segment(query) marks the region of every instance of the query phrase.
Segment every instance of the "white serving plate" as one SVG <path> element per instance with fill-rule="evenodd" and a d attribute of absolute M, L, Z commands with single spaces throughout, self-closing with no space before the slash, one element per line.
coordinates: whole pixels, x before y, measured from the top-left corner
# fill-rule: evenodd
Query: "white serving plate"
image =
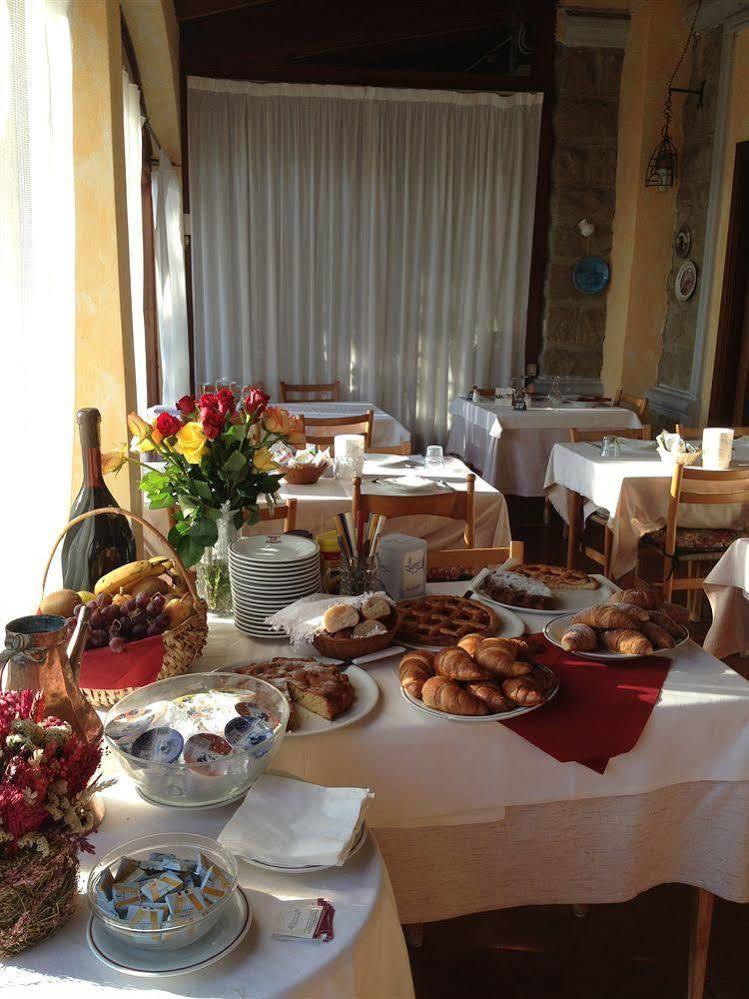
<path fill-rule="evenodd" d="M 295 704 L 295 708 L 299 721 L 299 726 L 295 731 L 287 732 L 285 737 L 292 738 L 320 735 L 350 726 L 364 718 L 373 710 L 379 699 L 380 693 L 379 687 L 373 676 L 362 668 L 351 665 L 345 671 L 354 689 L 356 698 L 351 708 L 333 721 L 329 721 Z"/>
<path fill-rule="evenodd" d="M 555 686 L 551 688 L 546 701 L 542 704 L 525 707 L 519 707 L 513 711 L 496 713 L 482 716 L 466 716 L 443 712 L 425 705 L 422 701 L 414 697 L 401 687 L 401 695 L 412 705 L 423 712 L 440 719 L 469 724 L 478 724 L 490 722 L 500 722 L 510 720 L 540 709 L 550 703 L 559 691 L 558 679 Z M 556 674 L 547 667 L 540 664 L 535 664 L 535 668 L 550 674 L 556 678 Z"/>
<path fill-rule="evenodd" d="M 503 605 L 499 605 L 481 595 L 476 594 L 474 598 L 477 602 L 489 605 L 498 619 L 499 627 L 492 637 L 515 638 L 523 637 L 526 630 L 525 625 L 517 614 Z M 411 649 L 438 652 L 450 646 L 423 645 L 396 638 L 399 643 Z"/>
<path fill-rule="evenodd" d="M 600 661 L 624 662 L 646 658 L 648 656 L 642 656 L 604 651 L 585 652 L 577 650 L 566 654 L 576 657 Z M 569 625 L 574 614 L 570 614 L 563 617 L 558 617 L 549 622 L 543 629 L 544 636 L 554 645 L 561 649 L 561 638 Z M 689 641 L 689 634 L 686 628 L 682 627 L 685 633 L 684 637 L 675 643 L 674 650 Z M 658 649 L 647 655 L 662 655 L 670 653 L 673 649 Z"/>
<path fill-rule="evenodd" d="M 236 539 L 230 546 L 230 554 L 242 561 L 252 564 L 268 565 L 282 562 L 289 563 L 297 563 L 319 556 L 319 547 L 315 541 L 295 535 L 267 536 L 255 535 Z"/>
<path fill-rule="evenodd" d="M 557 600 L 557 606 L 550 608 L 531 608 L 501 603 L 490 598 L 482 588 L 483 579 L 494 569 L 482 569 L 468 585 L 481 600 L 496 611 L 501 608 L 512 611 L 516 614 L 524 614 L 550 616 L 573 614 L 608 600 L 616 590 L 607 579 L 594 574 L 599 584 L 598 589 L 561 589 L 551 591 Z"/>
<path fill-rule="evenodd" d="M 241 856 L 242 861 L 266 871 L 288 875 L 302 875 L 325 871 L 331 869 L 341 869 L 334 865 L 308 865 L 297 867 L 271 864 L 258 859 Z M 342 867 L 356 854 L 360 851 L 367 841 L 368 835 L 366 824 L 363 824 L 360 834 L 348 855 Z M 252 848 L 247 846 L 248 850 Z"/>
<path fill-rule="evenodd" d="M 109 932 L 104 922 L 92 915 L 87 927 L 87 941 L 94 956 L 107 966 L 121 973 L 139 977 L 168 977 L 192 973 L 219 961 L 237 947 L 250 929 L 253 913 L 251 905 L 241 887 L 237 886 L 234 898 L 225 907 L 226 911 L 212 928 L 192 945 L 179 949 L 149 949 L 128 945 Z"/>

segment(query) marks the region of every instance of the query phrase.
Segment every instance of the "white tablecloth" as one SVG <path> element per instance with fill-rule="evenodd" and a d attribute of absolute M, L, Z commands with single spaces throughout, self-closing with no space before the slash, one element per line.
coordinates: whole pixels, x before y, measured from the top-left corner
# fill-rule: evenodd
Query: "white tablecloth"
<path fill-rule="evenodd" d="M 451 453 L 458 454 L 479 470 L 485 478 L 504 493 L 525 496 L 541 496 L 544 491 L 544 476 L 551 450 L 556 443 L 569 440 L 569 428 L 590 428 L 615 429 L 636 428 L 642 425 L 635 414 L 624 408 L 569 403 L 560 407 L 533 406 L 525 411 L 516 411 L 487 402 L 476 403 L 457 397 L 450 405 L 452 423 L 447 449 Z"/>
<path fill-rule="evenodd" d="M 586 518 L 597 507 L 610 512 L 609 526 L 613 533 L 611 568 L 613 578 L 619 578 L 636 566 L 639 537 L 665 525 L 672 468 L 658 457 L 655 442 L 627 441 L 621 443 L 621 458 L 603 458 L 596 443 L 558 444 L 553 448 L 549 460 L 544 486 L 548 498 L 566 522 L 568 518 L 568 490 L 575 491 L 586 499 L 583 513 Z M 680 526 L 743 527 L 749 517 L 749 505 L 681 507 L 678 522 Z M 749 463 L 749 439 L 742 438 L 735 442 L 734 453 L 737 463 Z M 716 484 L 715 491 L 723 488 Z"/>
<path fill-rule="evenodd" d="M 146 979 L 123 976 L 96 960 L 85 941 L 88 913 L 85 898 L 81 896 L 75 915 L 59 933 L 0 967 L 0 991 L 10 996 L 42 989 L 41 995 L 72 996 L 130 995 L 257 999 L 264 997 L 347 999 L 354 997 L 412 999 L 413 991 L 409 963 L 388 875 L 373 838 L 344 868 L 304 877 L 273 875 L 241 862 L 239 878 L 254 909 L 253 924 L 247 937 L 223 960 L 199 972 L 172 978 Z M 216 837 L 237 806 L 191 811 L 151 805 L 139 798 L 131 782 L 120 773 L 118 784 L 104 793 L 107 813 L 99 832 L 92 839 L 99 856 L 121 843 L 143 835 L 178 830 Z M 335 939 L 329 943 L 285 942 L 271 938 L 276 899 L 326 897 L 335 907 Z M 82 865 L 84 878 L 96 859 L 83 854 Z"/>
<path fill-rule="evenodd" d="M 372 447 L 390 447 L 410 442 L 410 432 L 392 416 L 370 402 L 346 401 L 348 402 L 309 402 L 287 403 L 276 402 L 272 404 L 282 407 L 293 414 L 302 415 L 316 418 L 343 417 L 366 414 L 369 409 L 373 410 L 374 417 L 373 424 Z"/>
<path fill-rule="evenodd" d="M 704 642 L 704 647 L 717 657 L 721 658 L 749 649 L 749 538 L 741 538 L 733 543 L 705 579 L 704 588 L 712 608 L 713 621 Z"/>

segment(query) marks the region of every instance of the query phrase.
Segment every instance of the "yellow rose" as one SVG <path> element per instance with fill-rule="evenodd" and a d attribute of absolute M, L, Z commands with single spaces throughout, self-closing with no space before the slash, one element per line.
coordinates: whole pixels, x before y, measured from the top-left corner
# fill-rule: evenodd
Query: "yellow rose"
<path fill-rule="evenodd" d="M 266 448 L 260 448 L 254 453 L 253 463 L 255 470 L 262 472 L 267 472 L 275 470 L 279 467 L 272 457 L 270 451 Z"/>
<path fill-rule="evenodd" d="M 127 419 L 129 429 L 133 436 L 131 443 L 131 449 L 141 453 L 156 450 L 156 445 L 160 444 L 163 438 L 159 431 L 140 417 L 137 413 L 130 413 Z"/>
<path fill-rule="evenodd" d="M 292 419 L 292 428 L 288 436 L 288 442 L 291 446 L 300 447 L 304 447 L 306 443 L 304 424 L 302 417 L 297 417 Z"/>
<path fill-rule="evenodd" d="M 102 457 L 102 471 L 106 474 L 118 473 L 126 463 L 128 459 L 128 447 L 125 443 L 119 450 L 105 453 Z"/>
<path fill-rule="evenodd" d="M 177 433 L 175 450 L 181 454 L 192 464 L 199 464 L 204 454 L 207 444 L 207 439 L 199 423 L 192 421 L 184 425 L 181 430 Z"/>
<path fill-rule="evenodd" d="M 276 407 L 268 407 L 264 412 L 262 420 L 265 430 L 269 433 L 283 435 L 290 422 L 290 416 L 286 411 Z"/>

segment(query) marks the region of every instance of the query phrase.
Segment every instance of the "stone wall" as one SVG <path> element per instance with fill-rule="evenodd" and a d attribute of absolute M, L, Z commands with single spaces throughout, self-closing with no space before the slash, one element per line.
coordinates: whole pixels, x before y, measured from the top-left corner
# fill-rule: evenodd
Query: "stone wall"
<path fill-rule="evenodd" d="M 572 281 L 572 266 L 578 258 L 589 253 L 599 255 L 609 261 L 615 203 L 618 108 L 623 51 L 612 48 L 575 48 L 558 44 L 555 57 L 557 96 L 553 117 L 555 144 L 552 169 L 551 218 L 549 238 L 549 258 L 546 277 L 544 330 L 540 369 L 543 377 L 556 375 L 599 379 L 606 322 L 606 295 L 586 296 L 576 290 Z M 589 241 L 580 236 L 575 226 L 584 216 L 597 227 Z"/>
<path fill-rule="evenodd" d="M 690 386 L 700 290 L 703 281 L 710 277 L 701 273 L 705 238 L 720 61 L 722 28 L 718 27 L 698 38 L 696 42 L 689 87 L 696 88 L 706 79 L 703 108 L 698 107 L 698 97 L 674 95 L 674 105 L 683 101 L 683 143 L 679 150 L 677 202 L 674 235 L 685 224 L 692 229 L 693 240 L 689 258 L 696 263 L 698 274 L 698 288 L 688 302 L 680 303 L 674 295 L 674 282 L 677 271 L 684 261 L 674 251 L 667 289 L 668 301 L 662 336 L 663 344 L 659 370 L 659 384 L 686 390 Z"/>

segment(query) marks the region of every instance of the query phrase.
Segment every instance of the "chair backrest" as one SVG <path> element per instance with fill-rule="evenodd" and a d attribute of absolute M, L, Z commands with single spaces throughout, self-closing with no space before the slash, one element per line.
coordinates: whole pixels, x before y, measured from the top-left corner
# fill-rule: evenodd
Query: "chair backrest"
<path fill-rule="evenodd" d="M 677 423 L 675 430 L 684 440 L 702 440 L 703 427 L 692 427 Z M 734 432 L 734 438 L 749 436 L 749 427 L 741 426 L 736 426 L 732 428 Z"/>
<path fill-rule="evenodd" d="M 280 381 L 280 393 L 282 402 L 340 401 L 340 380 L 332 383 L 302 384 L 288 383 L 284 381 Z"/>
<path fill-rule="evenodd" d="M 276 503 L 272 510 L 269 506 L 263 506 L 259 507 L 259 519 L 264 522 L 284 519 L 284 532 L 292 531 L 296 529 L 297 508 L 297 500 L 294 498 L 287 498 L 281 503 Z M 245 521 L 249 520 L 250 512 L 244 509 L 243 514 Z"/>
<path fill-rule="evenodd" d="M 614 400 L 614 406 L 626 408 L 634 412 L 641 421 L 645 418 L 647 407 L 647 398 L 630 395 L 620 390 Z"/>
<path fill-rule="evenodd" d="M 360 434 L 364 435 L 365 449 L 371 447 L 372 430 L 374 418 L 373 409 L 359 415 L 336 417 L 304 417 L 304 432 L 307 443 L 312 443 L 320 447 L 333 447 L 335 436 L 341 434 Z"/>
<path fill-rule="evenodd" d="M 680 504 L 710 505 L 714 506 L 736 504 L 749 502 L 749 469 L 708 470 L 676 464 L 673 472 L 670 489 L 664 549 L 668 556 L 675 551 L 675 545 L 679 508 Z M 717 492 L 693 491 L 689 486 L 698 483 L 711 483 L 720 484 L 721 490 Z"/>
<path fill-rule="evenodd" d="M 389 454 L 406 456 L 411 455 L 412 451 L 410 442 L 404 442 L 400 444 L 387 446 L 371 446 L 365 449 L 367 453 L 380 454 Z"/>
<path fill-rule="evenodd" d="M 436 569 L 463 568 L 471 570 L 475 573 L 484 568 L 490 566 L 495 567 L 503 564 L 510 558 L 521 565 L 524 560 L 524 543 L 519 541 L 512 541 L 508 547 L 488 548 L 450 549 L 427 552 L 427 565 L 428 571 Z"/>
<path fill-rule="evenodd" d="M 469 473 L 466 477 L 466 491 L 453 490 L 429 495 L 387 495 L 363 493 L 361 489 L 361 478 L 355 477 L 353 481 L 352 514 L 356 525 L 360 513 L 366 514 L 375 513 L 391 518 L 413 516 L 440 516 L 465 522 L 464 540 L 467 548 L 473 548 L 475 537 L 475 474 Z"/>
<path fill-rule="evenodd" d="M 651 439 L 651 429 L 650 425 L 646 424 L 638 428 L 627 428 L 623 429 L 617 428 L 603 429 L 597 428 L 584 430 L 577 428 L 570 428 L 570 442 L 573 443 L 589 441 L 596 442 L 601 442 L 604 436 L 614 436 L 622 438 L 644 440 L 646 441 Z"/>

